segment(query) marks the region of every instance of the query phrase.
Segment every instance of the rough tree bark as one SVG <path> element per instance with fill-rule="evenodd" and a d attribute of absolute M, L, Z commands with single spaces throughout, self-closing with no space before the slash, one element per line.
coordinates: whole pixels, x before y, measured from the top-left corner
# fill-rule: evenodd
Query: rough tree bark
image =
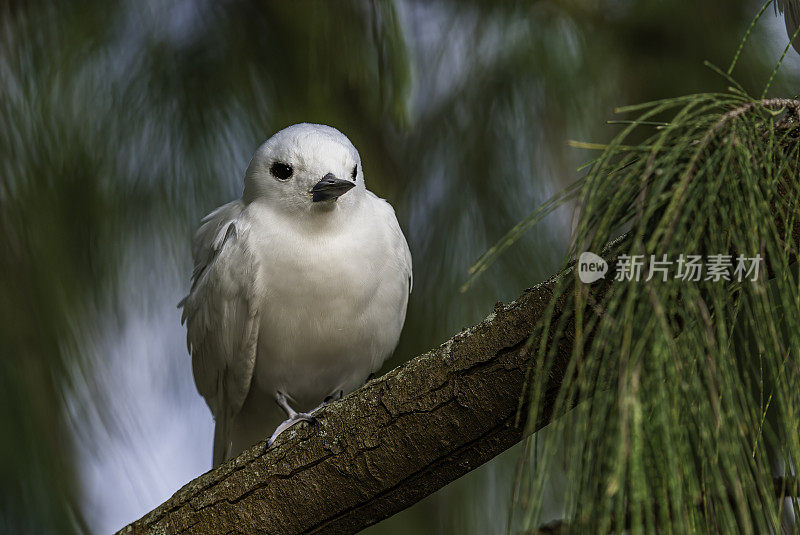
<path fill-rule="evenodd" d="M 506 450 L 524 437 L 526 412 L 519 410 L 531 357 L 526 345 L 552 296 L 557 277 L 568 276 L 568 271 L 525 291 L 517 300 L 505 306 L 500 302 L 484 321 L 458 334 L 439 347 L 413 359 L 319 412 L 317 425 L 299 424 L 279 437 L 275 445 L 265 452 L 263 441 L 231 461 L 191 481 L 158 508 L 121 530 L 119 534 L 242 533 L 298 534 L 303 533 L 354 533 L 406 508 Z M 558 391 L 571 349 L 571 338 L 567 332 L 551 374 L 552 393 Z M 548 423 L 554 398 L 547 401 L 544 416 L 527 430 L 537 430 Z"/>

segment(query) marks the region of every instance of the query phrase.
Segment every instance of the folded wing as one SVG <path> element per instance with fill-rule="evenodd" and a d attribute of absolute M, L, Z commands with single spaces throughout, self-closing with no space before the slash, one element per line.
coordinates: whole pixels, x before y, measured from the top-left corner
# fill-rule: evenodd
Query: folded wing
<path fill-rule="evenodd" d="M 256 258 L 248 246 L 248 226 L 242 216 L 244 205 L 238 200 L 219 208 L 204 218 L 194 238 L 193 245 L 194 267 L 191 292 L 180 304 L 183 308 L 182 321 L 187 323 L 187 344 L 192 357 L 193 374 L 197 388 L 208 404 L 216 421 L 213 461 L 215 467 L 226 459 L 229 454 L 233 421 L 240 410 L 249 391 L 255 363 L 258 334 L 258 311 L 256 307 Z"/>

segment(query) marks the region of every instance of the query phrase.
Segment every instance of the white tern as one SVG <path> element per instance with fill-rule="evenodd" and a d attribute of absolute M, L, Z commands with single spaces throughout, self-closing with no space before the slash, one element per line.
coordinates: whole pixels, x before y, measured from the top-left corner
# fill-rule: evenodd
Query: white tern
<path fill-rule="evenodd" d="M 302 123 L 282 129 L 258 148 L 245 173 L 243 197 L 214 210 L 203 219 L 192 243 L 194 266 L 190 293 L 181 303 L 196 387 L 209 406 L 215 420 L 213 464 L 218 465 L 271 434 L 269 445 L 281 431 L 301 420 L 312 420 L 313 409 L 362 385 L 395 349 L 404 323 L 412 279 L 411 253 L 391 205 L 366 189 L 359 153 L 345 135 L 330 126 Z"/>

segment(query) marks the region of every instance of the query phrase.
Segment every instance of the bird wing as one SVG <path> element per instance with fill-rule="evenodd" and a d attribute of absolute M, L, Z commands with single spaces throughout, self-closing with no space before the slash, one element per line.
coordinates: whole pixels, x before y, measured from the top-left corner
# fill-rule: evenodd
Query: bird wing
<path fill-rule="evenodd" d="M 413 280 L 412 259 L 409 247 L 406 239 L 396 219 L 394 227 L 399 235 L 399 239 L 402 244 L 403 252 L 403 264 L 406 271 L 408 283 L 408 293 L 411 294 L 413 287 Z"/>
<path fill-rule="evenodd" d="M 398 221 L 393 207 L 385 200 L 368 191 L 367 193 L 378 202 L 380 209 L 384 211 L 384 216 L 389 225 L 392 234 L 395 251 L 394 257 L 398 261 L 401 271 L 406 274 L 407 278 L 408 292 L 410 294 L 413 287 L 413 280 L 412 259 L 409 247 Z"/>
<path fill-rule="evenodd" d="M 248 246 L 249 227 L 241 216 L 245 205 L 240 201 L 235 201 L 219 208 L 204 218 L 193 240 L 194 269 L 190 294 L 178 305 L 183 307 L 182 321 L 187 323 L 187 345 L 192 357 L 192 365 L 196 387 L 209 406 L 216 421 L 214 444 L 214 467 L 225 460 L 229 451 L 233 418 L 238 414 L 249 391 L 255 363 L 258 334 L 258 311 L 256 305 L 256 257 Z"/>

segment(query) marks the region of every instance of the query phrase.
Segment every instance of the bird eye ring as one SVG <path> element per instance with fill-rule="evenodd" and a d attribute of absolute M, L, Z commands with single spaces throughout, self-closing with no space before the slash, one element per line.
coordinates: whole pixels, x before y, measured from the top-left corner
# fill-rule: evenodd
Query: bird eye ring
<path fill-rule="evenodd" d="M 293 169 L 291 166 L 281 162 L 275 162 L 271 165 L 270 170 L 271 174 L 276 178 L 280 180 L 287 180 L 291 177 L 293 173 Z"/>

